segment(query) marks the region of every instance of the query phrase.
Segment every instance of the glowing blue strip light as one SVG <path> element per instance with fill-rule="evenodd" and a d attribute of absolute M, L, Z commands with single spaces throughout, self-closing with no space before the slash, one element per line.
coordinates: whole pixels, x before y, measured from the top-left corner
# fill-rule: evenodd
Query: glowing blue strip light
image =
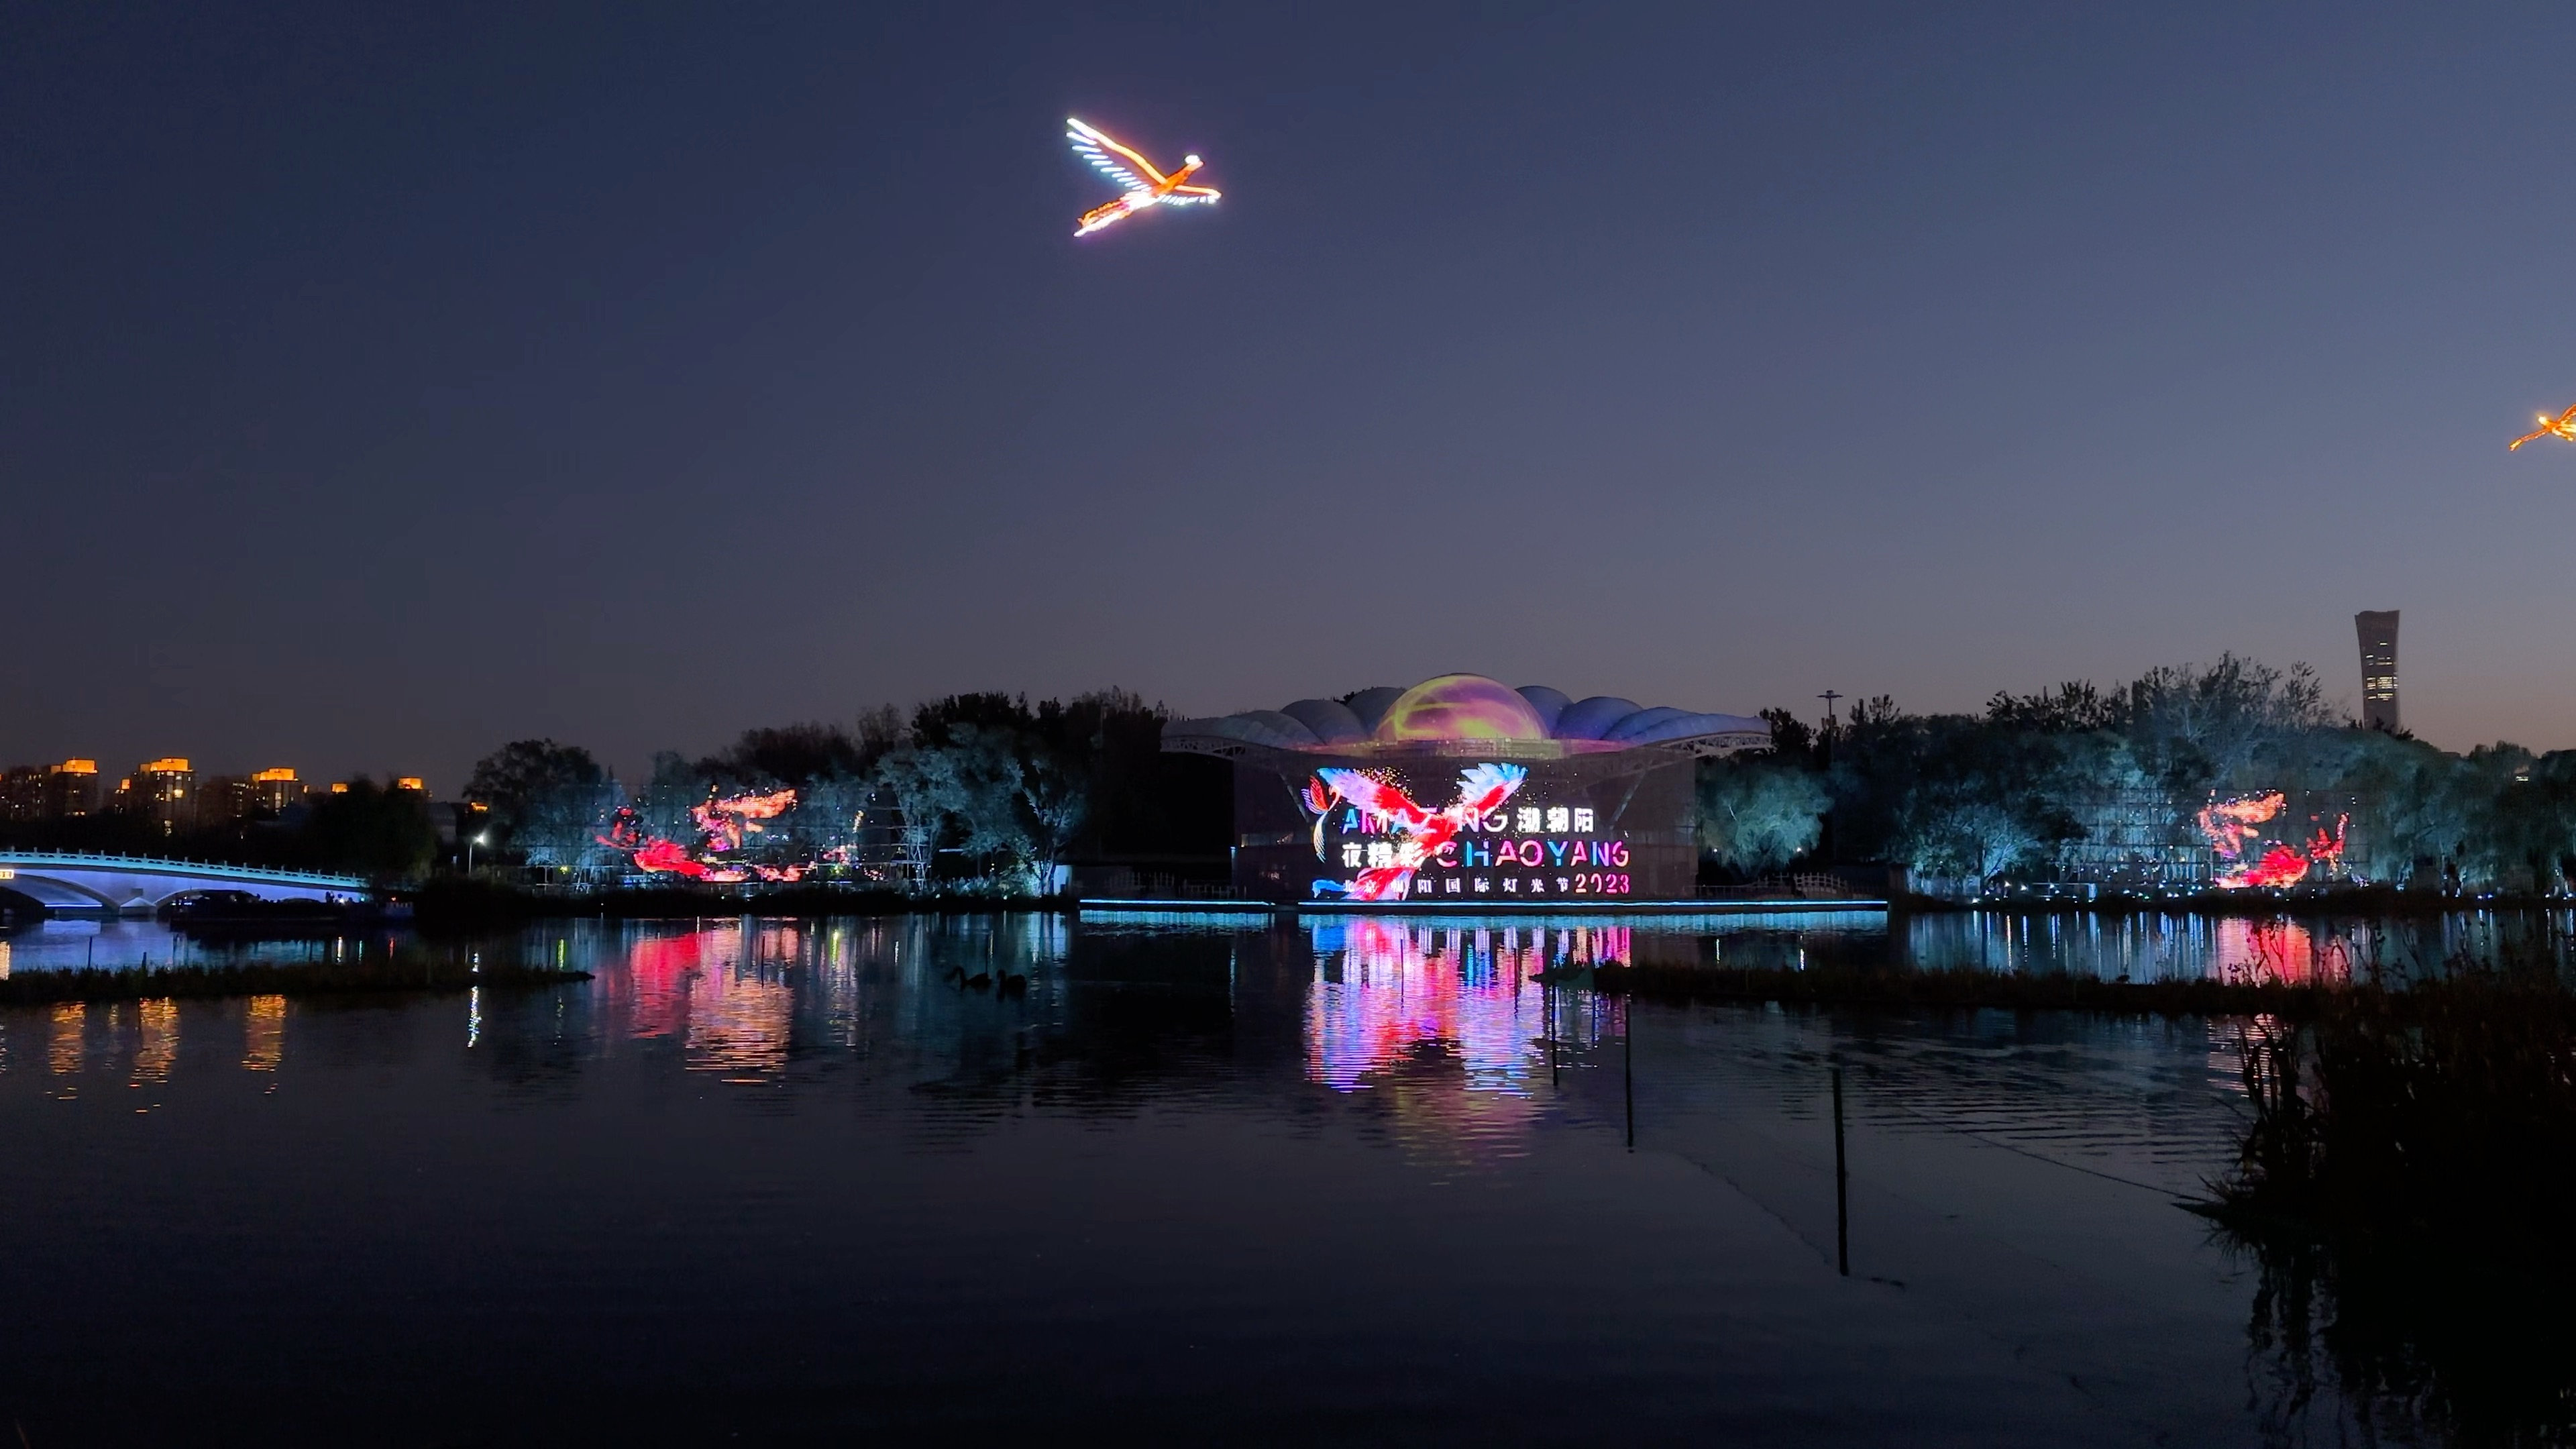
<path fill-rule="evenodd" d="M 1856 899 L 1730 902 L 1701 900 L 1652 901 L 1638 900 L 1607 904 L 1569 905 L 1566 901 L 1392 902 L 1303 902 L 1295 904 L 1203 899 L 1084 899 L 1077 902 L 1078 911 L 1175 911 L 1248 914 L 1314 913 L 1345 914 L 1398 913 L 1419 915 L 1442 914 L 1466 917 L 1503 914 L 1551 914 L 1570 917 L 1649 914 L 1656 915 L 1730 917 L 1763 914 L 1808 914 L 1827 911 L 1885 912 L 1889 903 L 1882 899 Z"/>

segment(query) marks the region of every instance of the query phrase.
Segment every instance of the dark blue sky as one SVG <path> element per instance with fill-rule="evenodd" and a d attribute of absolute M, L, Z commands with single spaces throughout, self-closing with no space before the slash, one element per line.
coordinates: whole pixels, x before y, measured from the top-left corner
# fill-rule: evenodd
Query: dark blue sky
<path fill-rule="evenodd" d="M 1917 710 L 2232 650 L 2316 664 L 2348 703 L 2358 693 L 2351 612 L 2400 607 L 2407 720 L 2439 744 L 2576 745 L 2576 654 L 2566 556 L 2576 523 L 2576 447 L 2502 444 L 2576 396 L 2576 9 L 2493 7 L 1300 8 L 475 8 L 9 7 L 0 52 L 0 473 L 10 642 L 0 756 L 424 772 L 443 791 L 491 744 L 537 732 L 588 743 L 627 770 L 657 746 L 707 750 L 742 728 L 977 687 L 1060 694 L 1115 683 L 1206 713 L 1460 670 L 1727 712 L 1884 691 Z M 1059 139 L 1072 113 L 1165 157 L 1196 149 L 1225 202 L 1071 240 L 1071 218 L 1107 195 Z"/>

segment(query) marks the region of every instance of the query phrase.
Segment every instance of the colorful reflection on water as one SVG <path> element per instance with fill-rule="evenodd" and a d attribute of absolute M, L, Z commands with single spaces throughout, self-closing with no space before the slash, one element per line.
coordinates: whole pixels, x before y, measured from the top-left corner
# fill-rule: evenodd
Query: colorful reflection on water
<path fill-rule="evenodd" d="M 1732 916 L 1649 923 L 1599 918 L 1368 917 L 1069 917 L 1047 914 L 804 919 L 729 917 L 647 922 L 568 921 L 463 943 L 402 942 L 402 949 L 532 961 L 592 973 L 589 983 L 551 992 L 429 998 L 428 1010 L 455 1012 L 455 1040 L 481 1056 L 521 1054 L 532 1023 L 542 1020 L 550 1070 L 633 1043 L 671 1051 L 682 1069 L 740 1085 L 781 1081 L 801 1060 L 857 1051 L 951 1052 L 960 1080 L 997 1080 L 1077 1030 L 1067 969 L 1077 937 L 1094 941 L 1093 965 L 1126 991 L 1182 991 L 1217 1023 L 1249 1008 L 1288 1004 L 1300 1077 L 1333 1093 L 1396 1096 L 1433 1077 L 1473 1098 L 1524 1098 L 1617 1032 L 1616 1006 L 1582 989 L 1581 972 L 1602 963 L 1798 970 L 1850 964 L 2061 972 L 2137 980 L 2199 978 L 2299 983 L 2410 979 L 2458 961 L 2576 961 L 2576 912 L 2472 913 L 2387 919 L 2136 915 L 2015 915 L 1963 912 L 1899 919 L 1866 913 Z M 273 995 L 223 1001 L 60 1004 L 0 1013 L 0 1071 L 35 1069 L 69 1086 L 86 1073 L 155 1086 L 219 1058 L 231 1070 L 278 1073 L 311 1006 Z M 79 966 L 104 938 L 138 949 L 148 938 L 78 922 L 48 922 L 9 941 L 18 973 Z M 1232 967 L 1223 981 L 1181 980 L 1115 944 L 1222 939 Z M 356 940 L 284 943 L 288 957 L 328 961 L 386 947 Z M 1129 998 L 1093 993 L 1094 1011 Z"/>
<path fill-rule="evenodd" d="M 592 1006 L 606 1035 L 679 1044 L 685 1068 L 748 1083 L 785 1068 L 800 1046 L 856 1041 L 858 995 L 947 987 L 963 993 L 971 976 L 983 982 L 976 990 L 1007 992 L 1062 956 L 1066 926 L 1057 916 L 1025 915 L 967 920 L 911 918 L 806 921 L 745 918 L 693 923 L 687 927 L 646 925 L 575 943 L 559 938 L 537 943 L 539 958 L 594 971 Z M 933 955 L 954 978 L 929 970 Z"/>
<path fill-rule="evenodd" d="M 1365 917 L 1321 921 L 1311 925 L 1316 976 L 1306 1004 L 1307 1076 L 1338 1091 L 1361 1090 L 1392 1065 L 1436 1050 L 1457 1060 L 1470 1091 L 1526 1095 L 1532 1076 L 1546 1077 L 1551 1051 L 1562 1045 L 1589 1045 L 1595 1031 L 1588 994 L 1557 993 L 1534 980 L 1542 971 L 1628 962 L 1632 938 L 1628 926 L 1459 926 Z"/>
<path fill-rule="evenodd" d="M 245 1051 L 240 1065 L 246 1070 L 268 1073 L 278 1070 L 283 1060 L 287 1009 L 286 998 L 277 994 L 250 997 L 245 1010 Z"/>
<path fill-rule="evenodd" d="M 176 1001 L 164 998 L 140 1001 L 134 1004 L 138 1026 L 138 1038 L 131 1061 L 131 1080 L 134 1085 L 167 1082 L 179 1052 L 179 1011 Z"/>
<path fill-rule="evenodd" d="M 48 1066 L 52 1074 L 59 1076 L 76 1075 L 81 1071 L 85 1055 L 87 1007 L 79 1003 L 63 1003 L 50 1008 L 51 1027 L 48 1042 Z"/>
<path fill-rule="evenodd" d="M 800 952 L 802 931 L 789 925 L 769 931 L 697 930 L 636 941 L 626 955 L 625 969 L 602 984 L 602 1007 L 614 1017 L 623 1010 L 622 1034 L 641 1039 L 678 1039 L 689 1070 L 745 1074 L 782 1067 L 789 1052 L 793 998 L 783 963 Z"/>
<path fill-rule="evenodd" d="M 2460 965 L 2547 965 L 2563 972 L 2576 968 L 2576 911 L 2461 912 L 2382 918 L 2075 913 L 2027 915 L 1970 911 L 1910 916 L 1892 953 L 1917 969 L 1978 969 L 2007 972 L 2041 971 L 2137 980 L 2195 979 L 2295 983 L 2364 980 L 2401 984 Z"/>
<path fill-rule="evenodd" d="M 122 1403 L 81 1366 L 116 1366 L 138 1322 L 246 1384 L 284 1347 L 313 1364 L 345 1345 L 366 1404 L 445 1405 L 470 1371 L 537 1363 L 525 1402 L 548 1402 L 593 1362 L 647 1362 L 682 1391 L 712 1392 L 658 1354 L 689 1333 L 770 1314 L 788 1328 L 757 1347 L 846 1367 L 842 1400 L 874 1404 L 919 1383 L 920 1344 L 965 1367 L 915 1428 L 976 1399 L 996 1342 L 1094 1347 L 1100 1362 L 1032 1355 L 1044 1419 L 1104 1380 L 1120 1428 L 1168 1385 L 1113 1377 L 1138 1360 L 1184 1361 L 1219 1317 L 1270 1335 L 1218 1356 L 1238 1365 L 1322 1365 L 1241 1390 L 1245 1403 L 1324 1402 L 1301 1443 L 1380 1416 L 1456 1370 L 1453 1346 L 1504 1322 L 1512 1377 L 1551 1365 L 1565 1380 L 1548 1396 L 1471 1386 L 1443 1415 L 1507 1402 L 1480 1438 L 1599 1436 L 1591 1418 L 1526 1435 L 1522 1399 L 1572 1403 L 1621 1374 L 1714 1424 L 1799 1362 L 1796 1413 L 1880 1391 L 1891 1367 L 1991 1347 L 1849 1442 L 1898 1442 L 1934 1411 L 1966 1422 L 2077 1380 L 2170 1443 L 2225 1443 L 2245 1410 L 2247 1273 L 2172 1205 L 2225 1169 L 2238 1140 L 2232 1024 L 2006 1012 L 1879 1015 L 1604 999 L 1581 984 L 1588 966 L 1814 969 L 1854 961 L 2334 981 L 2472 946 L 2554 941 L 2551 922 L 2100 919 L 1781 917 L 1691 921 L 1325 917 L 1093 921 L 1004 915 L 821 920 L 576 921 L 422 950 L 546 962 L 592 975 L 557 987 L 328 1001 L 265 997 L 0 1008 L 0 1113 L 28 1170 L 6 1195 L 26 1298 L 55 1307 L 12 1351 L 80 1403 Z M 1837 1272 L 1837 1077 L 1849 1088 L 1852 1279 Z M 232 1318 L 241 1281 L 286 1306 L 267 1337 L 202 1333 Z M 2097 1442 L 2106 1418 L 1943 1442 Z M 1345 1396 L 1336 1387 L 1417 1346 L 1425 1358 Z M 567 1333 L 608 1339 L 612 1354 L 547 1355 Z M 174 1424 L 203 1411 L 195 1388 L 161 1406 Z M 581 1406 L 633 1398 L 622 1377 Z M 1405 1316 L 1443 1293 L 1441 1319 Z"/>

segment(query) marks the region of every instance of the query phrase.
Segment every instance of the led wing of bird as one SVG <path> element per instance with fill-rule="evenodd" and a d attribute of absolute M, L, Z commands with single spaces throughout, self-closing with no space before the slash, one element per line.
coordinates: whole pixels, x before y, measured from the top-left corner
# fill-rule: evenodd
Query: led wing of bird
<path fill-rule="evenodd" d="M 1080 120 L 1068 118 L 1066 137 L 1076 153 L 1123 190 L 1120 197 L 1079 217 L 1075 234 L 1079 237 L 1104 228 L 1151 206 L 1207 204 L 1217 201 L 1221 193 L 1209 187 L 1188 184 L 1188 178 L 1204 164 L 1196 154 L 1185 156 L 1181 169 L 1166 175 L 1139 153 Z"/>
<path fill-rule="evenodd" d="M 2554 419 L 2545 414 L 2537 415 L 2538 429 L 2515 440 L 2509 445 L 2509 451 L 2515 451 L 2525 444 L 2546 437 L 2555 437 L 2576 443 L 2576 405 L 2572 407 Z"/>

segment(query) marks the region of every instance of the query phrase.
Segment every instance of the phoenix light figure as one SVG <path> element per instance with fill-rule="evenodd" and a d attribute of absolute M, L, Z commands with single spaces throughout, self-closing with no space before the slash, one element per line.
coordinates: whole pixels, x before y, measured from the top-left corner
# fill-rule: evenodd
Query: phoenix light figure
<path fill-rule="evenodd" d="M 1525 766 L 1483 762 L 1461 772 L 1457 799 L 1437 812 L 1421 806 L 1399 787 L 1348 768 L 1318 770 L 1307 796 L 1309 805 L 1328 809 L 1332 798 L 1344 800 L 1384 822 L 1388 829 L 1405 837 L 1392 851 L 1387 865 L 1363 869 L 1352 881 L 1315 881 L 1319 893 L 1340 894 L 1357 901 L 1404 900 L 1415 872 L 1430 862 L 1470 823 L 1498 807 L 1516 792 L 1528 776 Z M 1319 817 L 1316 833 L 1320 855 L 1322 823 Z"/>
<path fill-rule="evenodd" d="M 1068 119 L 1066 136 L 1076 153 L 1123 189 L 1120 197 L 1080 216 L 1075 233 L 1077 237 L 1101 230 L 1138 212 L 1157 205 L 1179 206 L 1213 204 L 1221 193 L 1208 187 L 1185 183 L 1203 164 L 1199 155 L 1186 155 L 1181 169 L 1166 175 L 1139 153 L 1078 119 Z"/>
<path fill-rule="evenodd" d="M 2545 414 L 2537 415 L 2539 428 L 2513 441 L 2509 446 L 2509 451 L 2515 451 L 2525 444 L 2546 437 L 2554 437 L 2576 443 L 2576 405 L 2554 419 Z"/>

